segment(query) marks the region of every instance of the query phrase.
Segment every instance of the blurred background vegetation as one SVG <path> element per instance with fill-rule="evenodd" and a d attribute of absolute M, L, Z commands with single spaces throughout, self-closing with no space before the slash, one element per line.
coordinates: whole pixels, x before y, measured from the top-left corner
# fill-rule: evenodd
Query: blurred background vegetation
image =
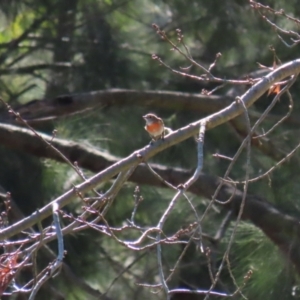
<path fill-rule="evenodd" d="M 210 66 L 218 52 L 223 53 L 212 73 L 223 78 L 240 78 L 258 69 L 257 62 L 270 67 L 273 63 L 273 53 L 270 49 L 271 44 L 282 62 L 298 58 L 299 47 L 287 48 L 280 41 L 274 31 L 245 0 L 193 0 L 189 1 L 175 0 L 29 0 L 23 1 L 5 0 L 0 2 L 0 96 L 12 105 L 23 104 L 31 100 L 55 97 L 64 94 L 114 88 L 123 88 L 139 90 L 164 90 L 196 93 L 214 88 L 215 84 L 200 82 L 175 75 L 151 59 L 151 54 L 156 53 L 168 64 L 174 68 L 189 67 L 189 63 L 171 49 L 156 33 L 151 24 L 156 23 L 171 37 L 176 38 L 176 28 L 181 29 L 188 47 L 195 60 L 206 66 Z M 117 279 L 108 291 L 110 299 L 164 299 L 164 295 L 149 288 L 141 287 L 137 283 L 158 283 L 155 249 L 142 251 L 130 251 L 114 241 L 92 230 L 88 230 L 73 236 L 66 237 L 66 261 L 76 275 L 80 276 L 96 289 L 105 292 L 116 277 Z M 239 285 L 243 285 L 243 278 L 249 269 L 253 270 L 253 275 L 242 292 L 250 299 L 296 299 L 292 291 L 299 281 L 293 269 L 261 231 L 249 223 L 243 222 L 239 228 L 230 256 L 232 271 Z M 44 131 L 49 134 L 54 128 L 58 130 L 58 137 L 69 139 L 101 149 L 120 157 L 125 156 L 149 143 L 149 138 L 143 128 L 144 122 L 141 116 L 148 112 L 141 98 L 141 106 L 127 107 L 103 107 L 76 116 L 63 118 L 47 126 Z M 24 214 L 28 215 L 67 190 L 80 181 L 66 165 L 46 159 L 40 159 L 1 146 L 0 183 L 5 190 L 10 192 Z M 265 180 L 250 185 L 250 192 L 259 195 L 274 203 L 281 211 L 297 217 L 300 209 L 299 160 L 298 154 L 291 163 L 287 163 L 273 174 L 271 184 Z M 213 158 L 211 154 L 220 153 L 232 157 L 240 145 L 240 138 L 230 125 L 226 124 L 206 133 L 204 172 L 222 177 L 229 163 Z M 208 289 L 210 285 L 206 257 L 194 248 L 189 249 L 171 282 L 170 286 Z M 155 225 L 174 193 L 164 189 L 142 186 L 141 193 L 144 199 L 137 211 L 136 222 L 144 226 Z M 170 166 L 190 169 L 196 167 L 196 152 L 194 140 L 189 140 L 154 157 L 151 161 Z M 129 183 L 124 186 L 106 217 L 112 227 L 120 226 L 130 218 L 134 203 L 134 183 Z M 298 143 L 299 126 L 286 122 L 270 136 L 277 147 L 286 153 Z M 158 109 L 154 107 L 150 110 L 161 116 L 169 127 L 178 128 L 204 116 L 193 111 Z M 170 235 L 193 221 L 193 213 L 186 202 L 182 200 L 166 224 L 165 232 Z M 61 274 L 49 282 L 53 290 L 58 289 L 66 299 L 93 299 L 90 295 L 65 280 Z M 262 3 L 280 9 L 293 16 L 300 17 L 300 8 L 298 0 L 266 0 Z M 275 161 L 253 148 L 251 177 L 273 165 Z M 224 213 L 221 208 L 215 208 L 205 220 L 202 228 L 205 233 L 213 235 L 220 226 Z M 182 245 L 163 246 L 164 262 L 172 268 L 182 250 Z M 226 292 L 234 292 L 235 286 L 228 271 L 224 271 L 217 289 Z M 216 266 L 225 251 L 232 227 L 214 251 Z M 281 16 L 269 15 L 271 19 L 285 29 L 298 30 L 296 26 Z M 273 111 L 274 115 L 284 115 L 288 109 L 288 100 L 283 96 Z M 243 155 L 230 176 L 240 179 L 244 172 L 245 161 Z M 208 200 L 191 195 L 192 200 L 200 215 L 205 209 Z M 265 95 L 251 108 L 259 113 L 263 111 L 271 100 Z M 295 98 L 293 117 L 298 118 L 300 106 L 297 97 L 300 91 L 298 86 L 294 86 L 292 92 Z M 40 293 L 40 299 L 59 299 L 58 295 L 46 287 Z M 75 215 L 80 211 L 82 205 L 79 200 L 66 208 Z M 231 91 L 229 86 L 215 92 L 224 96 Z M 188 295 L 181 295 L 173 299 L 203 299 Z M 201 70 L 193 66 L 188 70 L 192 74 L 201 74 Z M 274 123 L 271 119 L 263 123 L 266 129 Z M 102 185 L 98 190 L 105 191 L 109 185 Z M 122 238 L 135 239 L 134 234 Z M 233 299 L 242 299 L 240 293 Z M 41 256 L 41 266 L 46 265 Z M 22 279 L 25 283 L 27 279 L 25 273 Z M 86 175 L 90 175 L 89 170 L 84 170 Z M 127 267 L 122 276 L 117 276 Z"/>

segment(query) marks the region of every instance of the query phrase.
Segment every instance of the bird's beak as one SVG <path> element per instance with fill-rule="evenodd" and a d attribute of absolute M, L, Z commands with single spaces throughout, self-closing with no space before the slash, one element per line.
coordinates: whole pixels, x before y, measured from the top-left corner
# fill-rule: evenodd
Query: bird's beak
<path fill-rule="evenodd" d="M 145 119 L 146 120 L 147 119 L 146 115 L 142 117 Z"/>

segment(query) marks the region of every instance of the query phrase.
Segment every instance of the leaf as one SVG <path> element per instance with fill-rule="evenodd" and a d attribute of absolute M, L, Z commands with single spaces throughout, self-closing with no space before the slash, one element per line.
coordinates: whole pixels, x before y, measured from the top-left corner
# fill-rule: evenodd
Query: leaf
<path fill-rule="evenodd" d="M 267 96 L 271 95 L 272 94 L 276 94 L 276 95 L 280 93 L 281 90 L 280 85 L 281 84 L 275 84 L 273 85 L 269 88 Z"/>

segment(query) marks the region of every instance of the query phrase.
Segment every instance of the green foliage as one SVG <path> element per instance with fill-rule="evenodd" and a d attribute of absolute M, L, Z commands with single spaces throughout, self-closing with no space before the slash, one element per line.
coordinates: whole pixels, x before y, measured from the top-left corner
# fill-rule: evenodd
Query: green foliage
<path fill-rule="evenodd" d="M 280 42 L 273 30 L 249 5 L 249 1 L 196 0 L 187 2 L 181 0 L 161 1 L 136 0 L 130 1 L 112 0 L 44 1 L 30 0 L 21 4 L 20 1 L 1 1 L 0 62 L 3 74 L 0 79 L 1 96 L 10 103 L 24 103 L 35 98 L 46 98 L 68 93 L 114 88 L 166 90 L 200 93 L 202 89 L 213 89 L 217 84 L 194 81 L 174 74 L 150 58 L 154 52 L 173 68 L 185 68 L 192 74 L 200 75 L 201 71 L 175 52 L 156 34 L 150 24 L 157 23 L 175 42 L 177 27 L 183 32 L 185 42 L 195 60 L 208 67 L 214 60 L 218 52 L 223 53 L 213 72 L 222 78 L 237 78 L 257 69 L 257 62 L 269 66 L 273 64 L 273 52 L 268 48 L 271 44 L 276 50 L 277 55 L 283 62 L 297 57 L 299 48 L 288 49 Z M 137 258 L 138 262 L 116 281 L 109 294 L 116 299 L 163 299 L 162 294 L 152 294 L 150 289 L 135 286 L 137 282 L 157 283 L 157 263 L 154 251 L 150 249 L 139 252 L 134 252 L 97 231 L 90 230 L 66 239 L 67 256 L 66 260 L 70 266 L 96 288 L 104 291 L 124 268 Z M 150 107 L 102 107 L 52 124 L 58 131 L 58 136 L 93 146 L 122 158 L 149 143 L 149 137 L 143 128 L 144 122 L 141 116 L 148 112 Z M 243 285 L 243 278 L 250 268 L 254 273 L 243 291 L 250 299 L 289 299 L 295 279 L 293 272 L 274 246 L 259 230 L 243 222 L 239 227 L 230 255 L 231 269 L 239 285 Z M 48 160 L 39 161 L 27 155 L 1 148 L 1 164 L 0 183 L 13 197 L 27 215 L 69 189 L 81 181 L 68 166 Z M 263 195 L 278 205 L 285 212 L 298 215 L 300 209 L 297 170 L 299 164 L 289 164 L 273 174 L 270 182 L 259 182 L 250 186 L 250 192 Z M 241 143 L 230 125 L 214 129 L 206 135 L 204 171 L 222 177 L 229 162 L 213 158 L 211 154 L 220 153 L 232 158 Z M 144 199 L 137 209 L 135 221 L 139 226 L 155 226 L 173 196 L 173 191 L 142 186 L 140 191 Z M 191 139 L 156 156 L 150 162 L 158 162 L 173 167 L 196 168 L 196 143 Z M 172 282 L 174 286 L 184 281 L 184 272 L 195 275 L 195 285 L 210 286 L 206 260 L 196 251 L 193 243 L 188 257 L 183 257 L 188 267 L 180 266 Z M 127 224 L 134 206 L 133 196 L 135 185 L 127 184 L 115 200 L 106 217 L 112 227 Z M 180 199 L 164 227 L 164 234 L 171 235 L 195 221 L 194 213 L 185 199 Z M 165 119 L 166 125 L 176 129 L 202 117 L 199 113 L 181 110 L 171 111 L 150 108 Z M 294 127 L 284 123 L 273 133 L 274 145 L 286 153 L 296 145 L 299 132 Z M 274 164 L 273 159 L 253 149 L 250 177 L 254 177 L 268 169 Z M 204 233 L 214 237 L 224 214 L 215 207 L 202 224 Z M 267 1 L 269 5 L 295 16 L 299 15 L 299 2 L 295 1 Z M 177 245 L 164 247 L 164 260 L 172 269 L 183 248 Z M 68 288 L 68 283 L 57 279 L 53 282 L 64 289 L 68 299 L 87 299 L 80 289 Z M 44 20 L 13 49 L 6 44 L 19 37 L 38 19 L 44 16 Z M 245 175 L 246 156 L 244 152 L 230 176 L 239 179 Z M 297 30 L 297 26 L 278 15 L 269 17 L 288 30 Z M 204 200 L 190 195 L 199 215 L 203 215 L 206 205 Z M 65 209 L 76 216 L 80 212 L 83 204 L 78 199 Z M 283 98 L 275 105 L 274 113 L 280 114 L 287 111 L 287 99 Z M 261 112 L 270 104 L 270 98 L 264 97 L 254 106 L 255 111 Z M 235 288 L 228 271 L 222 272 L 222 279 L 231 291 Z M 22 73 L 22 67 L 49 63 L 49 67 Z M 133 241 L 140 233 L 125 233 L 121 237 Z M 270 128 L 275 122 L 271 119 L 264 122 L 263 129 Z M 99 191 L 105 191 L 113 184 L 109 182 L 99 187 Z M 64 62 L 69 63 L 70 67 L 58 68 L 53 65 Z M 220 247 L 223 253 L 228 241 L 227 235 Z M 226 87 L 215 93 L 223 96 L 228 91 Z M 299 113 L 299 104 L 295 103 L 295 116 Z M 300 93 L 297 86 L 293 91 L 294 96 Z M 84 169 L 86 176 L 92 175 Z"/>
<path fill-rule="evenodd" d="M 244 278 L 249 270 L 253 272 L 252 276 L 246 283 L 245 287 L 242 291 L 245 296 L 249 299 L 294 299 L 292 296 L 292 289 L 296 279 L 291 266 L 287 266 L 285 262 L 279 254 L 277 249 L 271 241 L 266 238 L 262 232 L 252 225 L 243 222 L 238 227 L 234 244 L 230 252 L 230 268 L 239 286 L 243 286 L 245 281 Z M 230 237 L 233 227 L 231 230 L 227 232 L 227 238 L 222 241 L 225 249 L 229 245 L 226 243 Z M 228 284 L 230 282 L 228 278 Z"/>

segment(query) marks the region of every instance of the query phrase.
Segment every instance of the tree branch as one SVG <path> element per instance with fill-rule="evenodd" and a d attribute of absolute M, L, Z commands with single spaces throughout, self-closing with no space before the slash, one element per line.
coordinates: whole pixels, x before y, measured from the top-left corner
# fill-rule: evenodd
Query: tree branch
<path fill-rule="evenodd" d="M 99 159 L 104 170 L 85 181 L 63 195 L 54 200 L 61 208 L 71 202 L 73 198 L 77 197 L 78 192 L 83 193 L 112 178 L 120 172 L 138 165 L 137 169 L 130 179 L 138 183 L 146 183 L 147 178 L 152 177 L 153 182 L 157 181 L 157 186 L 164 185 L 146 167 L 140 164 L 144 160 L 146 161 L 158 153 L 194 135 L 198 132 L 200 124 L 205 121 L 209 130 L 229 120 L 242 113 L 243 109 L 236 102 L 217 113 L 179 129 L 166 136 L 164 141 L 160 141 L 136 151 L 127 157 L 115 162 L 116 158 L 101 154 Z M 247 195 L 242 219 L 249 220 L 263 231 L 295 265 L 300 274 L 300 254 L 298 250 L 300 245 L 300 226 L 299 220 L 282 214 L 269 203 L 256 196 Z M 244 102 L 246 107 L 251 106 L 270 86 L 288 76 L 299 73 L 300 69 L 300 60 L 295 60 L 280 67 L 262 79 L 238 99 Z M 2 143 L 17 146 L 12 141 L 22 139 L 23 146 L 25 151 L 51 157 L 57 159 L 56 155 L 40 141 L 36 141 L 34 134 L 27 130 L 8 125 L 1 125 L 0 130 L 0 136 Z M 18 222 L 0 231 L 0 239 L 5 240 L 51 215 L 52 211 L 52 202 L 38 211 Z M 223 185 L 217 197 L 220 203 L 226 201 L 235 193 L 230 202 L 223 205 L 226 209 L 231 210 L 237 215 L 243 196 L 242 192 L 227 184 Z M 198 181 L 189 189 L 192 192 L 210 199 L 220 182 L 215 177 L 207 176 L 201 173 Z M 183 170 L 152 166 L 160 175 L 175 185 L 184 182 L 190 177 L 191 173 Z M 78 145 L 54 138 L 53 145 L 62 147 L 61 151 L 69 150 L 70 160 L 78 160 L 82 167 L 81 156 L 76 158 L 71 150 L 84 151 Z M 90 150 L 91 155 L 97 156 L 95 150 Z M 42 135 L 46 139 L 50 137 Z M 112 158 L 112 162 L 107 161 Z M 114 162 L 109 167 L 106 166 Z"/>
<path fill-rule="evenodd" d="M 20 113 L 23 118 L 30 122 L 37 122 L 42 119 L 53 119 L 62 116 L 70 115 L 82 111 L 96 107 L 130 105 L 142 105 L 145 107 L 152 107 L 182 110 L 188 110 L 197 112 L 210 114 L 220 110 L 233 102 L 233 97 L 211 96 L 178 92 L 160 91 L 143 91 L 119 89 L 110 89 L 108 90 L 69 95 L 62 95 L 52 99 L 34 100 L 29 102 L 24 105 L 14 108 L 15 111 Z M 0 121 L 8 123 L 11 119 L 5 111 L 0 116 Z"/>

